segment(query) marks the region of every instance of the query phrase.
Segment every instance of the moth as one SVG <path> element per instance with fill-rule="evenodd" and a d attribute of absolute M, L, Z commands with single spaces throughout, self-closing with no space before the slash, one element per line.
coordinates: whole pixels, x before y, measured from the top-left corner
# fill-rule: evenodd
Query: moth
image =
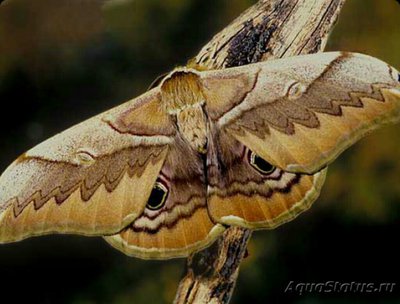
<path fill-rule="evenodd" d="M 186 256 L 209 245 L 229 226 L 239 226 L 254 229 L 271 229 L 291 220 L 310 207 L 319 195 L 326 173 L 327 167 L 340 153 L 369 132 L 384 124 L 396 122 L 400 120 L 400 76 L 396 69 L 377 59 L 361 54 L 330 52 L 288 58 L 221 70 L 202 71 L 190 66 L 175 69 L 153 88 L 141 96 L 73 127 L 51 138 L 28 151 L 11 164 L 0 177 L 0 241 L 4 243 L 18 241 L 28 237 L 52 233 L 67 233 L 91 236 L 103 236 L 107 242 L 127 255 L 145 258 L 163 259 Z"/>

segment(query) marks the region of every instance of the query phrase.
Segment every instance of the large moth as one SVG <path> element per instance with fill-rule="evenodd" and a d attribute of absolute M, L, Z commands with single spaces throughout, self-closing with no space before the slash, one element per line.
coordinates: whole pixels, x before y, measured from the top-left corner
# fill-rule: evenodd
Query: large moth
<path fill-rule="evenodd" d="M 200 71 L 193 67 L 176 68 L 156 86 L 141 96 L 73 127 L 51 138 L 20 156 L 0 177 L 0 242 L 11 242 L 34 236 L 52 233 L 71 233 L 92 236 L 102 236 L 112 245 L 126 254 L 146 258 L 162 258 L 183 257 L 212 243 L 227 226 L 234 225 L 255 229 L 270 229 L 289 221 L 310 207 L 318 196 L 324 180 L 327 166 L 345 149 L 369 132 L 384 124 L 398 121 L 400 116 L 400 80 L 398 71 L 380 60 L 361 54 L 332 52 L 301 56 L 215 71 Z"/>

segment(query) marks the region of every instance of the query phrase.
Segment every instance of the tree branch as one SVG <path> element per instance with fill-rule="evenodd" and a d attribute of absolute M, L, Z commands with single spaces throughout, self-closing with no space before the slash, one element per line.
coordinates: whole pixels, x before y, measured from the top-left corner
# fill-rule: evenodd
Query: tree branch
<path fill-rule="evenodd" d="M 254 5 L 213 38 L 189 64 L 212 69 L 219 69 L 243 65 L 272 59 L 317 52 L 323 50 L 326 44 L 328 36 L 337 19 L 345 0 L 263 0 Z M 247 244 L 251 236 L 251 230 L 231 226 L 214 245 L 188 258 L 186 274 L 180 283 L 175 300 L 175 304 L 186 303 L 229 303 L 238 275 L 241 262 L 245 256 Z"/>

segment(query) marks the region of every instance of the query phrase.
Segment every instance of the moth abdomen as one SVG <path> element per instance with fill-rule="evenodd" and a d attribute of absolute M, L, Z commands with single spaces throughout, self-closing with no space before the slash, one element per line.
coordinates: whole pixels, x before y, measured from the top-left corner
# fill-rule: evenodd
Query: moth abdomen
<path fill-rule="evenodd" d="M 183 137 L 193 149 L 197 151 L 202 154 L 206 154 L 208 138 L 207 137 L 207 124 L 206 117 L 202 108 L 200 105 L 194 105 L 187 108 L 177 113 L 177 123 L 179 131 Z"/>

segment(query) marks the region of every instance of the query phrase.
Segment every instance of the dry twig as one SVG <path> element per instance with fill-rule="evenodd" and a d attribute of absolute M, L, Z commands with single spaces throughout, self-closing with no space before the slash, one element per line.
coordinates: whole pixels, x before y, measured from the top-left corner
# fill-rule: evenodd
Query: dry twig
<path fill-rule="evenodd" d="M 248 64 L 272 59 L 317 52 L 324 49 L 328 36 L 334 25 L 340 12 L 345 0 L 264 0 L 259 2 L 245 12 L 209 42 L 190 63 L 211 69 L 218 69 Z M 186 303 L 229 303 L 238 275 L 241 262 L 245 256 L 247 244 L 251 236 L 251 231 L 243 228 L 232 227 L 227 229 L 221 238 L 211 247 L 188 258 L 187 271 L 179 286 L 175 300 L 175 304 Z"/>

